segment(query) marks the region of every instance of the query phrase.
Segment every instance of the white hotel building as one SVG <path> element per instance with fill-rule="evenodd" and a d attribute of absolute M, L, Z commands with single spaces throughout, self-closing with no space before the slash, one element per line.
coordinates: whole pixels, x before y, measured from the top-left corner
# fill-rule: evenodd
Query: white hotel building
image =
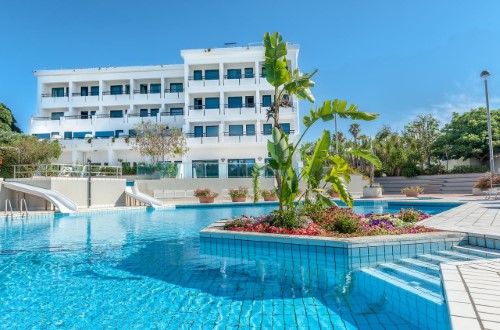
<path fill-rule="evenodd" d="M 264 48 L 260 46 L 236 47 L 187 50 L 180 51 L 184 64 L 59 70 L 39 70 L 34 73 L 38 80 L 38 112 L 31 118 L 30 133 L 44 139 L 59 139 L 63 151 L 59 163 L 83 163 L 90 159 L 94 163 L 117 165 L 119 159 L 125 162 L 148 162 L 134 147 L 134 124 L 147 120 L 180 128 L 187 136 L 188 154 L 173 160 L 182 164 L 182 176 L 187 178 L 200 177 L 246 177 L 254 163 L 264 164 L 268 158 L 266 142 L 270 136 L 272 121 L 266 121 L 266 112 L 274 96 L 274 88 L 266 81 L 263 65 Z M 280 121 L 284 131 L 289 133 L 291 141 L 297 138 L 299 127 L 298 100 L 290 98 L 290 107 L 280 107 Z M 299 46 L 289 45 L 287 59 L 290 70 L 297 67 Z"/>

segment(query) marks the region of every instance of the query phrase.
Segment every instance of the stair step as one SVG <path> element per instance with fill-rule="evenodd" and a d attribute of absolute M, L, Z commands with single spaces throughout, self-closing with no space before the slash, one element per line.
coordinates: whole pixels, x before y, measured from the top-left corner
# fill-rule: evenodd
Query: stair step
<path fill-rule="evenodd" d="M 417 257 L 418 260 L 422 260 L 433 264 L 438 265 L 441 263 L 445 263 L 452 262 L 461 261 L 461 259 L 456 259 L 450 256 L 444 256 L 433 254 L 423 254 L 418 256 Z"/>
<path fill-rule="evenodd" d="M 441 305 L 443 302 L 443 298 L 441 293 L 428 290 L 428 289 L 420 287 L 415 283 L 407 282 L 396 277 L 388 274 L 377 269 L 373 268 L 368 268 L 359 270 L 374 277 L 398 289 L 406 291 L 408 293 L 413 294 L 421 298 L 429 301 L 435 304 Z"/>
<path fill-rule="evenodd" d="M 379 265 L 379 268 L 385 272 L 398 277 L 399 278 L 407 278 L 414 281 L 420 281 L 433 288 L 433 291 L 441 292 L 441 281 L 439 276 L 434 274 L 430 274 L 427 272 L 420 271 L 414 268 L 406 267 L 399 265 L 395 263 L 385 263 Z"/>
<path fill-rule="evenodd" d="M 467 245 L 465 246 L 453 246 L 453 248 L 452 249 L 468 255 L 477 256 L 485 258 L 500 258 L 500 250 L 496 250 L 482 247 L 479 247 Z"/>
<path fill-rule="evenodd" d="M 418 269 L 422 269 L 434 275 L 439 275 L 439 266 L 435 264 L 427 262 L 420 260 L 409 258 L 405 258 L 398 260 L 397 264 L 401 264 L 405 266 L 414 267 Z"/>
<path fill-rule="evenodd" d="M 459 260 L 456 261 L 460 261 L 477 260 L 484 259 L 484 258 L 479 256 L 475 256 L 455 251 L 447 250 L 449 251 L 439 251 L 435 252 L 439 255 L 441 255 L 447 257 L 459 259 Z"/>

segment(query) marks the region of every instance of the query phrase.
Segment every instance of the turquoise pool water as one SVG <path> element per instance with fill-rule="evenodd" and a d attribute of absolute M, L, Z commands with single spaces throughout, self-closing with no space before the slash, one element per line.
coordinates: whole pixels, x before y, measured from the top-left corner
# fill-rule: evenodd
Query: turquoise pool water
<path fill-rule="evenodd" d="M 137 211 L 0 221 L 0 319 L 2 328 L 17 329 L 58 329 L 63 328 L 90 329 L 231 329 L 235 328 L 290 329 L 412 329 L 411 325 L 401 317 L 384 309 L 382 301 L 375 303 L 353 288 L 349 277 L 356 276 L 335 266 L 335 260 L 328 260 L 327 272 L 318 272 L 321 261 L 300 250 L 283 254 L 281 259 L 265 253 L 249 255 L 250 251 L 242 248 L 238 254 L 227 256 L 223 248 L 200 245 L 199 231 L 214 221 L 243 214 L 258 215 L 272 210 L 275 206 L 256 206 L 189 208 L 155 211 Z"/>

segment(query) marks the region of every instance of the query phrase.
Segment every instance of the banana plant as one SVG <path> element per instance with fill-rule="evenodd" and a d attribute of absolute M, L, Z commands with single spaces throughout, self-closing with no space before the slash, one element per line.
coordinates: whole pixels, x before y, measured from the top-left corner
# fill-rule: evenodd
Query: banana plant
<path fill-rule="evenodd" d="M 321 202 L 328 203 L 324 197 L 320 197 L 320 180 L 330 183 L 340 195 L 340 199 L 352 208 L 353 200 L 346 186 L 350 179 L 350 169 L 348 164 L 340 155 L 330 155 L 330 131 L 324 130 L 316 145 L 314 153 L 305 163 L 304 167 L 299 175 L 294 169 L 292 161 L 300 143 L 310 128 L 318 121 L 328 122 L 336 117 L 348 119 L 369 121 L 377 118 L 378 114 L 359 111 L 358 107 L 352 104 L 348 106 L 347 101 L 337 100 L 325 101 L 321 107 L 311 108 L 309 115 L 303 118 L 303 122 L 306 128 L 295 145 L 290 143 L 286 134 L 278 127 L 274 127 L 272 131 L 272 139 L 267 142 L 268 151 L 271 156 L 269 165 L 273 170 L 277 179 L 277 194 L 280 202 L 279 209 L 281 211 L 292 207 L 298 192 L 299 181 L 304 178 L 308 184 L 308 190 L 316 195 Z M 358 150 L 350 150 L 349 153 L 365 159 L 378 167 L 380 163 L 376 157 L 370 151 Z M 328 173 L 324 174 L 323 169 L 327 160 L 333 165 Z"/>

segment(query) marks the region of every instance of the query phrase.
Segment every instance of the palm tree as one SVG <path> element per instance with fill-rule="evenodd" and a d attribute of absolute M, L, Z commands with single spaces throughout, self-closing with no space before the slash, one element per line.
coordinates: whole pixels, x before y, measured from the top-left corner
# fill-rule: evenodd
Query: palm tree
<path fill-rule="evenodd" d="M 360 125 L 356 123 L 354 123 L 350 125 L 349 132 L 353 137 L 355 142 L 357 141 L 357 138 L 361 130 L 360 127 Z"/>

